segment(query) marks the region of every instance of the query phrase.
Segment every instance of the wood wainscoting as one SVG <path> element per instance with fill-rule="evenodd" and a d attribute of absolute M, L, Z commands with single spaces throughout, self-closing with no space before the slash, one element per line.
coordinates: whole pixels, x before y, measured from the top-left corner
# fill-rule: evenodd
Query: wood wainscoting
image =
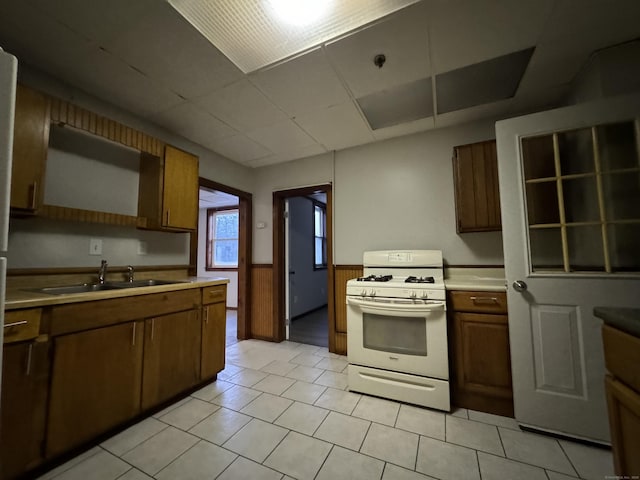
<path fill-rule="evenodd" d="M 253 338 L 271 341 L 277 341 L 278 326 L 274 324 L 273 308 L 274 300 L 273 277 L 273 264 L 253 264 L 251 270 L 251 330 L 249 338 Z M 334 279 L 335 334 L 333 339 L 335 347 L 333 353 L 346 355 L 347 349 L 346 293 L 346 282 L 350 279 L 362 276 L 363 269 L 361 265 L 336 265 Z"/>
<path fill-rule="evenodd" d="M 273 264 L 252 264 L 251 271 L 251 292 L 250 311 L 251 313 L 249 338 L 253 338 L 272 341 L 276 340 L 274 333 L 277 329 L 274 325 L 273 312 L 274 291 L 273 290 Z"/>
<path fill-rule="evenodd" d="M 363 275 L 363 267 L 360 265 L 335 265 L 334 272 L 335 312 L 336 325 L 335 332 L 335 353 L 343 355 L 347 354 L 347 320 L 346 297 L 346 284 L 347 280 L 359 277 Z"/>

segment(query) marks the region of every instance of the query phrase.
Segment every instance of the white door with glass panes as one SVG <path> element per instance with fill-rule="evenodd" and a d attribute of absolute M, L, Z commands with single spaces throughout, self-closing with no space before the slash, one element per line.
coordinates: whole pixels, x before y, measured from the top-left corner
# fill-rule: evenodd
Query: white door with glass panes
<path fill-rule="evenodd" d="M 602 321 L 593 316 L 594 306 L 640 307 L 640 96 L 630 96 L 559 109 L 497 122 L 496 131 L 506 276 L 507 280 L 510 343 L 516 420 L 522 425 L 605 443 L 610 439 L 604 387 L 605 372 L 601 334 Z"/>

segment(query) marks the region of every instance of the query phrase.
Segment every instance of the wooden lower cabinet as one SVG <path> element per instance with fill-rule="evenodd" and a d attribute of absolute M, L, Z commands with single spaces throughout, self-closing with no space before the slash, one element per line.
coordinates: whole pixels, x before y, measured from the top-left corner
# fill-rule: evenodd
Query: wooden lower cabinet
<path fill-rule="evenodd" d="M 225 367 L 225 349 L 219 346 L 224 345 L 226 341 L 226 304 L 223 302 L 203 306 L 202 335 L 201 380 L 212 379 Z"/>
<path fill-rule="evenodd" d="M 506 313 L 506 299 L 502 292 L 488 294 L 485 292 L 450 292 L 449 332 L 451 371 L 452 404 L 461 407 L 494 414 L 513 417 L 514 412 L 508 327 L 508 317 Z"/>
<path fill-rule="evenodd" d="M 37 466 L 44 460 L 44 441 L 48 389 L 49 383 L 49 342 L 32 341 L 4 345 L 3 353 L 1 413 L 0 427 L 0 477 L 4 480 L 15 478 L 22 473 Z"/>
<path fill-rule="evenodd" d="M 132 322 L 56 337 L 53 342 L 54 347 L 46 453 L 48 457 L 53 457 L 80 445 L 132 418 L 140 412 L 140 389 L 143 355 L 143 322 Z"/>
<path fill-rule="evenodd" d="M 640 393 L 633 390 L 623 383 L 608 374 L 605 381 L 612 441 L 615 471 L 620 478 L 634 478 L 640 475 Z"/>
<path fill-rule="evenodd" d="M 145 321 L 145 334 L 144 365 L 142 381 L 142 409 L 146 410 L 162 403 L 174 397 L 187 389 L 196 385 L 200 379 L 201 333 L 201 325 L 199 309 L 192 310 L 155 317 Z"/>

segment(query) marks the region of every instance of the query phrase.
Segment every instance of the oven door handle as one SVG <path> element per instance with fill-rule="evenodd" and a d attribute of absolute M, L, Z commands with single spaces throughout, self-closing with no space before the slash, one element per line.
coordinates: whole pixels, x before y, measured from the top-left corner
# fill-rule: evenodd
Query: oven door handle
<path fill-rule="evenodd" d="M 445 302 L 437 302 L 426 304 L 413 304 L 391 303 L 374 302 L 350 297 L 346 299 L 348 304 L 357 306 L 362 311 L 366 313 L 379 314 L 384 314 L 392 316 L 419 316 L 431 313 L 436 310 L 444 310 L 445 306 Z"/>

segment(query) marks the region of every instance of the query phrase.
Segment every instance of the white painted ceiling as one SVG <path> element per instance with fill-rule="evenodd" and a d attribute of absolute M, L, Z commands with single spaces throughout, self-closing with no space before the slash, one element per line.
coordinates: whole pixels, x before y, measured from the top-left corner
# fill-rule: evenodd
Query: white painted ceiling
<path fill-rule="evenodd" d="M 238 206 L 239 204 L 239 197 L 219 191 L 204 188 L 200 188 L 199 193 L 199 208 L 216 208 Z"/>
<path fill-rule="evenodd" d="M 420 131 L 463 123 L 481 118 L 505 116 L 559 105 L 576 76 L 593 51 L 640 37 L 640 0 L 424 0 L 354 33 L 321 46 L 287 62 L 246 75 L 197 32 L 165 0 L 0 0 L 0 45 L 26 63 L 179 134 L 241 164 L 254 167 L 276 163 Z M 449 71 L 530 47 L 536 47 L 515 97 L 375 130 L 371 129 L 355 99 L 427 77 L 433 77 Z M 388 58 L 383 68 L 374 66 L 373 57 L 381 52 Z"/>

